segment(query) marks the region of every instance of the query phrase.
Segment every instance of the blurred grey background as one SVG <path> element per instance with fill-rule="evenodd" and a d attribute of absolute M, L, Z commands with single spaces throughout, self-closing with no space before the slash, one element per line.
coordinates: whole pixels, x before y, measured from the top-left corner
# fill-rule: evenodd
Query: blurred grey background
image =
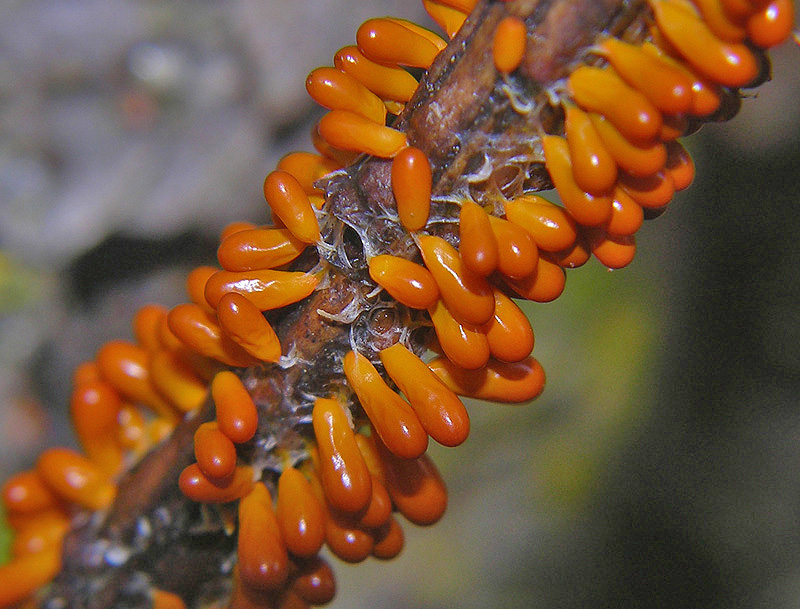
<path fill-rule="evenodd" d="M 332 608 L 566 608 L 605 607 L 800 608 L 800 364 L 798 207 L 800 196 L 800 50 L 790 42 L 774 52 L 774 80 L 760 88 L 733 122 L 706 127 L 687 141 L 699 169 L 695 184 L 639 233 L 637 258 L 628 269 L 610 272 L 593 263 L 569 273 L 566 293 L 554 303 L 529 307 L 537 341 L 535 352 L 549 375 L 545 394 L 524 407 L 472 404 L 473 432 L 463 448 L 433 451 L 450 489 L 451 504 L 442 522 L 427 530 L 406 525 L 407 548 L 397 561 L 335 566 L 341 588 Z M 369 17 L 387 14 L 425 20 L 420 5 L 402 0 L 233 0 L 228 2 L 157 0 L 5 0 L 0 7 L 0 478 L 30 463 L 45 445 L 72 442 L 65 418 L 72 369 L 111 337 L 130 337 L 130 315 L 144 302 L 178 303 L 183 299 L 183 277 L 189 268 L 213 260 L 217 233 L 228 221 L 266 217 L 260 183 L 284 152 L 310 148 L 308 132 L 319 111 L 305 96 L 304 76 L 354 39 L 357 26 Z"/>

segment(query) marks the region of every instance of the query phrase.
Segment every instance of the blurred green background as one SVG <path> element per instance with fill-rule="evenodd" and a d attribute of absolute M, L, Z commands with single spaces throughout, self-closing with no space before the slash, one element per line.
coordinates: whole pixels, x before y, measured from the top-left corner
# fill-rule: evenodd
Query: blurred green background
<path fill-rule="evenodd" d="M 524 407 L 472 404 L 473 432 L 460 449 L 432 449 L 450 490 L 449 513 L 432 529 L 406 527 L 407 548 L 391 563 L 335 564 L 341 590 L 332 608 L 562 608 L 605 607 L 792 608 L 800 598 L 800 364 L 798 208 L 800 194 L 800 51 L 789 43 L 775 52 L 774 80 L 745 101 L 742 113 L 728 124 L 709 126 L 688 140 L 699 176 L 662 217 L 646 224 L 639 234 L 637 258 L 628 269 L 610 272 L 594 262 L 568 274 L 566 294 L 553 303 L 528 307 L 537 340 L 535 352 L 549 376 L 545 394 Z M 72 442 L 65 418 L 71 370 L 110 337 L 129 336 L 129 317 L 144 302 L 178 303 L 186 269 L 213 258 L 216 234 L 229 220 L 265 218 L 260 181 L 286 151 L 309 148 L 307 133 L 318 110 L 304 97 L 304 75 L 353 40 L 357 25 L 382 13 L 424 20 L 417 3 L 383 0 L 368 3 L 342 0 L 195 2 L 17 0 L 0 9 L 0 478 L 29 465 L 44 445 Z"/>

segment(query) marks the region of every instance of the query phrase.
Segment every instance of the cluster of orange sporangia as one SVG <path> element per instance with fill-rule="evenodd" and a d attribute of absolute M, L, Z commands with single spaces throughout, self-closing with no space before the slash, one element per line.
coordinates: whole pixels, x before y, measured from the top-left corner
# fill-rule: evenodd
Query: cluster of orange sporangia
<path fill-rule="evenodd" d="M 406 68 L 428 68 L 447 42 L 414 23 L 388 17 L 366 21 L 356 33 L 357 45 L 340 49 L 332 66 L 313 70 L 306 83 L 310 96 L 329 110 L 313 133 L 317 152 L 288 154 L 263 183 L 274 225 L 232 224 L 223 232 L 217 258 L 221 268 L 200 267 L 187 276 L 189 302 L 168 310 L 151 304 L 138 311 L 132 324 L 136 342 L 111 341 L 75 373 L 70 413 L 83 453 L 61 448 L 47 450 L 32 469 L 16 475 L 3 486 L 3 502 L 15 535 L 12 561 L 0 568 L 0 606 L 7 607 L 28 599 L 61 569 L 61 544 L 75 512 L 106 509 L 115 499 L 116 479 L 211 395 L 216 419 L 199 425 L 194 437 L 195 462 L 184 469 L 178 485 L 188 498 L 206 504 L 238 502 L 238 564 L 234 570 L 230 608 L 303 607 L 329 602 L 336 588 L 329 566 L 317 555 L 324 544 L 345 561 L 394 557 L 403 547 L 403 534 L 393 511 L 422 526 L 437 521 L 446 508 L 447 494 L 439 474 L 425 453 L 430 438 L 448 447 L 462 443 L 469 433 L 469 417 L 458 395 L 502 402 L 525 402 L 542 391 L 545 373 L 531 354 L 534 339 L 530 324 L 510 295 L 541 302 L 554 300 L 564 288 L 565 269 L 583 265 L 592 254 L 611 269 L 627 265 L 636 251 L 633 236 L 647 214 L 656 215 L 694 176 L 692 161 L 676 138 L 718 111 L 726 98 L 760 79 L 760 53 L 790 36 L 793 20 L 792 0 L 649 0 L 653 18 L 646 42 L 633 44 L 609 37 L 598 40 L 583 62 L 552 90 L 564 112 L 563 135 L 542 133 L 543 161 L 564 206 L 530 193 L 502 203 L 502 217 L 471 200 L 462 200 L 458 212 L 459 247 L 427 231 L 433 174 L 425 152 L 408 144 L 406 134 L 387 125 L 387 114 L 399 115 L 418 85 Z M 314 184 L 362 154 L 391 158 L 391 183 L 398 221 L 411 235 L 419 253 L 414 260 L 385 253 L 368 258 L 369 280 L 403 306 L 426 314 L 435 331 L 437 357 L 427 363 L 416 352 L 422 346 L 398 342 L 379 351 L 375 362 L 356 348 L 341 354 L 342 382 L 332 394 L 310 397 L 306 458 L 286 457 L 276 472 L 243 461 L 238 447 L 253 442 L 259 431 L 259 412 L 242 369 L 292 364 L 291 345 L 282 345 L 264 314 L 305 300 L 334 269 L 321 263 L 306 271 L 287 270 L 291 263 L 321 244 L 318 214 L 325 214 L 325 193 Z M 492 56 L 500 79 L 513 76 L 526 52 L 527 26 L 514 15 L 497 24 Z M 422 0 L 428 13 L 452 38 L 475 5 L 474 0 Z M 171 591 L 152 590 L 152 604 L 158 609 L 186 607 Z"/>

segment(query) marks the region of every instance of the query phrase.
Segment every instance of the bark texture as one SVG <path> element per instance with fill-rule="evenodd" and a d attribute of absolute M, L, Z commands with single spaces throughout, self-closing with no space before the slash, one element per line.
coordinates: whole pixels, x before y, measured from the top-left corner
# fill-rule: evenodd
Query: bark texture
<path fill-rule="evenodd" d="M 426 153 L 433 169 L 435 199 L 428 230 L 457 244 L 458 206 L 448 202 L 470 197 L 485 204 L 494 204 L 500 213 L 504 198 L 552 186 L 543 166 L 540 135 L 562 130 L 562 111 L 549 103 L 560 82 L 576 64 L 597 60 L 586 51 L 603 33 L 641 40 L 649 13 L 643 0 L 523 0 L 492 2 L 482 0 L 448 47 L 437 58 L 394 127 L 406 132 L 409 142 Z M 311 396 L 342 392 L 346 395 L 341 365 L 343 355 L 356 343 L 362 352 L 375 354 L 405 332 L 417 333 L 410 339 L 420 353 L 424 348 L 426 317 L 371 293 L 374 287 L 367 272 L 367 257 L 383 252 L 415 259 L 420 257 L 411 236 L 398 222 L 390 182 L 390 160 L 365 158 L 324 180 L 327 201 L 321 220 L 323 243 L 293 264 L 294 270 L 324 269 L 328 275 L 321 288 L 306 300 L 268 315 L 291 359 L 283 365 L 239 370 L 259 408 L 259 432 L 253 442 L 240 447 L 240 455 L 261 470 L 267 484 L 275 483 L 274 446 L 301 454 L 310 423 Z M 40 603 L 44 608 L 79 607 L 89 609 L 151 607 L 147 589 L 150 584 L 181 594 L 193 608 L 226 598 L 235 551 L 235 507 L 198 505 L 182 496 L 177 483 L 181 470 L 193 461 L 192 437 L 199 424 L 214 417 L 211 402 L 182 422 L 167 441 L 155 449 L 122 479 L 118 498 L 109 512 L 92 514 L 66 538 L 63 570 Z M 524 19 L 528 29 L 528 48 L 520 69 L 506 77 L 499 76 L 492 62 L 492 39 L 497 23 L 509 13 Z M 361 413 L 354 399 L 350 400 L 356 419 Z"/>

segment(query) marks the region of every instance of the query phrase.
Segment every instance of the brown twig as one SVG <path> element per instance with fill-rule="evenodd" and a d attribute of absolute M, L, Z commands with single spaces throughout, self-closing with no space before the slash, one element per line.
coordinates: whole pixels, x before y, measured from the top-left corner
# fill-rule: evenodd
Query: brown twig
<path fill-rule="evenodd" d="M 435 204 L 429 229 L 457 243 L 457 207 L 447 202 L 468 197 L 502 206 L 503 197 L 551 186 L 543 166 L 539 135 L 561 129 L 561 110 L 549 104 L 551 89 L 578 63 L 585 61 L 587 50 L 602 33 L 640 37 L 646 12 L 644 0 L 516 0 L 508 3 L 483 1 L 423 78 L 418 90 L 394 126 L 406 132 L 409 142 L 425 151 L 433 167 Z M 240 454 L 264 470 L 268 484 L 275 445 L 287 450 L 302 448 L 313 396 L 343 391 L 341 359 L 355 341 L 363 353 L 376 353 L 409 325 L 422 323 L 400 305 L 368 296 L 373 287 L 366 270 L 368 255 L 387 252 L 406 257 L 419 256 L 412 238 L 397 221 L 390 183 L 390 161 L 366 157 L 325 181 L 326 201 L 322 221 L 323 246 L 319 248 L 327 278 L 324 286 L 303 302 L 269 316 L 285 348 L 291 346 L 287 365 L 254 368 L 240 371 L 259 407 L 259 442 L 243 446 Z M 156 448 L 122 479 L 116 504 L 105 514 L 96 514 L 66 537 L 64 569 L 43 601 L 45 607 L 65 606 L 92 609 L 120 606 L 149 608 L 148 583 L 182 594 L 190 607 L 225 598 L 235 546 L 232 525 L 235 514 L 225 507 L 200 506 L 181 496 L 177 483 L 180 471 L 192 461 L 192 435 L 199 424 L 212 418 L 213 406 L 209 403 L 181 423 L 166 443 Z M 503 79 L 492 65 L 492 38 L 497 22 L 509 13 L 523 18 L 528 26 L 528 51 L 519 70 Z M 320 261 L 311 253 L 293 267 L 311 271 Z M 424 350 L 424 336 L 413 339 L 419 352 Z"/>

